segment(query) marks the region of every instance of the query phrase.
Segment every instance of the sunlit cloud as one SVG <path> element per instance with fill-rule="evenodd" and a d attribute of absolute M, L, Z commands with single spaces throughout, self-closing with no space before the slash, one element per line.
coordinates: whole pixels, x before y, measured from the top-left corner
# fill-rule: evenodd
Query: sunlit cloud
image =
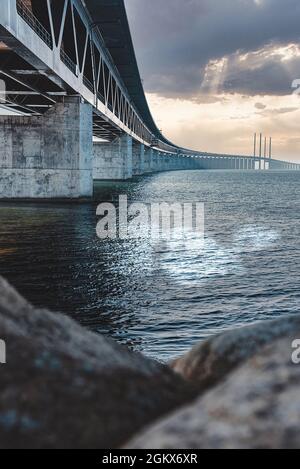
<path fill-rule="evenodd" d="M 166 136 L 180 145 L 206 151 L 249 155 L 253 150 L 253 132 L 259 132 L 273 137 L 274 155 L 278 158 L 300 162 L 299 128 L 300 110 L 300 97 L 293 94 L 292 83 L 300 77 L 300 0 L 198 0 L 163 0 L 151 0 L 126 0 L 137 56 L 151 110 Z"/>
<path fill-rule="evenodd" d="M 262 131 L 266 136 L 273 136 L 274 144 L 274 157 L 295 161 L 300 160 L 300 142 L 299 133 L 300 111 L 300 98 L 295 95 L 283 96 L 248 96 L 237 94 L 220 94 L 218 100 L 213 98 L 212 101 L 197 100 L 165 98 L 155 94 L 148 94 L 147 98 L 155 119 L 165 135 L 176 143 L 184 147 L 192 148 L 196 150 L 250 155 L 253 151 L 253 133 Z"/>

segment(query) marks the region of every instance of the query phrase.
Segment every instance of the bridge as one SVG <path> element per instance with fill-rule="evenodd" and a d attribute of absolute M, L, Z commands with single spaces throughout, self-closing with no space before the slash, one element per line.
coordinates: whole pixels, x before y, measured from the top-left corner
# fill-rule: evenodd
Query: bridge
<path fill-rule="evenodd" d="M 5 98 L 2 93 L 2 106 L 18 114 L 0 116 L 0 198 L 87 198 L 93 195 L 93 180 L 125 180 L 136 176 L 153 172 L 187 169 L 217 169 L 255 170 L 274 169 L 299 170 L 300 166 L 266 157 L 238 155 L 222 155 L 195 151 L 178 147 L 163 136 L 157 127 L 148 107 L 136 59 L 125 8 L 123 0 L 1 0 L 0 21 L 0 80 L 5 89 Z"/>

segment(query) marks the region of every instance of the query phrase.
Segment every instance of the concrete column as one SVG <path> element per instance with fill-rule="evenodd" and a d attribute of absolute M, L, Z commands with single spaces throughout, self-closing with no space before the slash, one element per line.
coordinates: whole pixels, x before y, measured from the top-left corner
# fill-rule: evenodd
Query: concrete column
<path fill-rule="evenodd" d="M 169 154 L 169 168 L 172 172 L 173 171 L 176 169 L 175 166 L 176 160 L 176 156 L 175 154 L 171 154 L 170 156 Z"/>
<path fill-rule="evenodd" d="M 168 154 L 165 154 L 164 157 L 164 169 L 165 171 L 169 171 L 169 158 Z"/>
<path fill-rule="evenodd" d="M 152 166 L 151 168 L 152 172 L 159 172 L 159 166 L 160 152 L 157 150 L 153 150 L 152 161 Z"/>
<path fill-rule="evenodd" d="M 145 171 L 145 146 L 142 144 L 138 142 L 133 142 L 132 154 L 133 168 L 133 176 L 142 175 Z"/>
<path fill-rule="evenodd" d="M 176 154 L 172 154 L 171 159 L 171 165 L 172 171 L 175 171 L 177 168 L 177 156 Z"/>
<path fill-rule="evenodd" d="M 21 198 L 25 199 L 76 198 L 90 198 L 93 193 L 92 164 L 92 107 L 88 104 L 82 104 L 79 97 L 64 98 L 64 101 L 55 105 L 42 116 L 31 117 L 27 116 L 0 116 L 0 199 L 14 199 Z"/>
<path fill-rule="evenodd" d="M 155 162 L 156 160 L 156 171 L 159 172 L 163 170 L 162 166 L 163 156 L 162 152 L 158 151 L 160 152 L 157 152 L 157 156 Z"/>
<path fill-rule="evenodd" d="M 145 161 L 144 172 L 147 173 L 151 173 L 152 169 L 153 161 L 152 163 L 153 157 L 153 148 L 149 147 L 145 147 Z"/>
<path fill-rule="evenodd" d="M 129 135 L 126 134 L 116 139 L 112 142 L 106 143 L 95 143 L 94 146 L 93 176 L 94 180 L 126 180 L 132 178 L 133 174 L 133 146 L 132 139 Z"/>
<path fill-rule="evenodd" d="M 178 169 L 180 166 L 180 157 L 177 153 L 177 155 L 174 155 L 174 170 L 178 170 Z"/>
<path fill-rule="evenodd" d="M 182 166 L 183 162 L 182 161 L 182 155 L 181 157 L 178 153 L 174 158 L 175 164 L 175 170 L 180 170 Z"/>

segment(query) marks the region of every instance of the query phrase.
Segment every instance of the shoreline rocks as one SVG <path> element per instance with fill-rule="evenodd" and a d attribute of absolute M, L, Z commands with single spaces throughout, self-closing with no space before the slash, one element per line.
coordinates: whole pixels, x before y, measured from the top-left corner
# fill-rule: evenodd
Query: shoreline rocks
<path fill-rule="evenodd" d="M 211 338 L 206 341 L 195 346 L 189 353 L 170 364 L 173 369 L 186 380 L 197 386 L 199 392 L 203 392 L 218 384 L 240 365 L 244 363 L 257 354 L 266 346 L 282 338 L 289 338 L 291 342 L 296 338 L 300 338 L 300 316 L 296 315 L 270 321 L 260 322 L 254 325 L 235 329 Z"/>
<path fill-rule="evenodd" d="M 194 348 L 185 356 L 177 360 L 169 367 L 135 353 L 109 339 L 86 330 L 66 316 L 33 307 L 0 276 L 0 337 L 6 344 L 6 364 L 0 365 L 0 449 L 41 449 L 71 448 L 113 449 L 122 447 L 128 449 L 151 449 L 300 448 L 300 366 L 292 362 L 292 342 L 300 338 L 300 316 L 291 316 L 234 330 L 210 339 Z"/>
<path fill-rule="evenodd" d="M 231 374 L 226 381 L 210 391 L 194 403 L 174 413 L 157 424 L 151 427 L 129 443 L 127 449 L 202 449 L 300 449 L 300 368 L 291 362 L 291 344 L 289 339 L 282 339 L 267 346 L 258 354 Z"/>
<path fill-rule="evenodd" d="M 166 366 L 134 353 L 108 339 L 85 330 L 70 319 L 60 314 L 34 308 L 28 303 L 4 280 L 0 278 L 0 338 L 5 340 L 7 349 L 7 363 L 0 368 L 1 385 L 0 402 L 0 448 L 115 448 L 123 444 L 143 427 L 158 418 L 190 400 L 193 395 L 190 386 Z"/>

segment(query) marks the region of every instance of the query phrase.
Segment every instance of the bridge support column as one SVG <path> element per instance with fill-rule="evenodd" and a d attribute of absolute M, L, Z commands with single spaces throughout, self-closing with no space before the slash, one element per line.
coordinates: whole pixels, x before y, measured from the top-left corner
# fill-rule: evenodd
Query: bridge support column
<path fill-rule="evenodd" d="M 90 198 L 93 193 L 92 164 L 92 107 L 88 104 L 83 104 L 79 97 L 64 98 L 64 101 L 55 105 L 42 116 L 0 116 L 0 198 L 5 199 L 37 199 Z"/>
<path fill-rule="evenodd" d="M 150 173 L 152 172 L 153 160 L 153 148 L 149 147 L 145 147 L 145 158 L 144 173 Z"/>
<path fill-rule="evenodd" d="M 142 144 L 138 142 L 134 142 L 133 145 L 132 151 L 133 167 L 133 176 L 142 175 L 145 171 L 145 146 Z"/>
<path fill-rule="evenodd" d="M 126 180 L 132 178 L 133 174 L 133 145 L 132 138 L 126 134 L 116 139 L 112 142 L 106 143 L 95 143 L 93 151 L 94 156 L 93 167 L 93 178 L 96 180 Z"/>
<path fill-rule="evenodd" d="M 159 152 L 158 164 L 157 169 L 158 167 L 157 171 L 160 172 L 167 171 L 168 167 L 167 169 L 165 157 L 165 153 Z"/>
<path fill-rule="evenodd" d="M 165 157 L 165 165 L 166 171 L 171 171 L 172 169 L 172 155 L 168 154 Z"/>
<path fill-rule="evenodd" d="M 176 169 L 179 170 L 183 169 L 184 167 L 185 161 L 183 160 L 185 160 L 183 156 L 181 155 L 177 155 L 176 161 L 177 159 Z"/>
<path fill-rule="evenodd" d="M 153 150 L 152 160 L 151 171 L 154 172 L 159 172 L 159 164 L 160 152 L 157 150 Z"/>
<path fill-rule="evenodd" d="M 176 164 L 176 168 L 177 170 L 181 170 L 186 169 L 187 164 L 186 162 L 186 158 L 182 155 L 177 155 L 176 159 L 177 163 Z"/>

